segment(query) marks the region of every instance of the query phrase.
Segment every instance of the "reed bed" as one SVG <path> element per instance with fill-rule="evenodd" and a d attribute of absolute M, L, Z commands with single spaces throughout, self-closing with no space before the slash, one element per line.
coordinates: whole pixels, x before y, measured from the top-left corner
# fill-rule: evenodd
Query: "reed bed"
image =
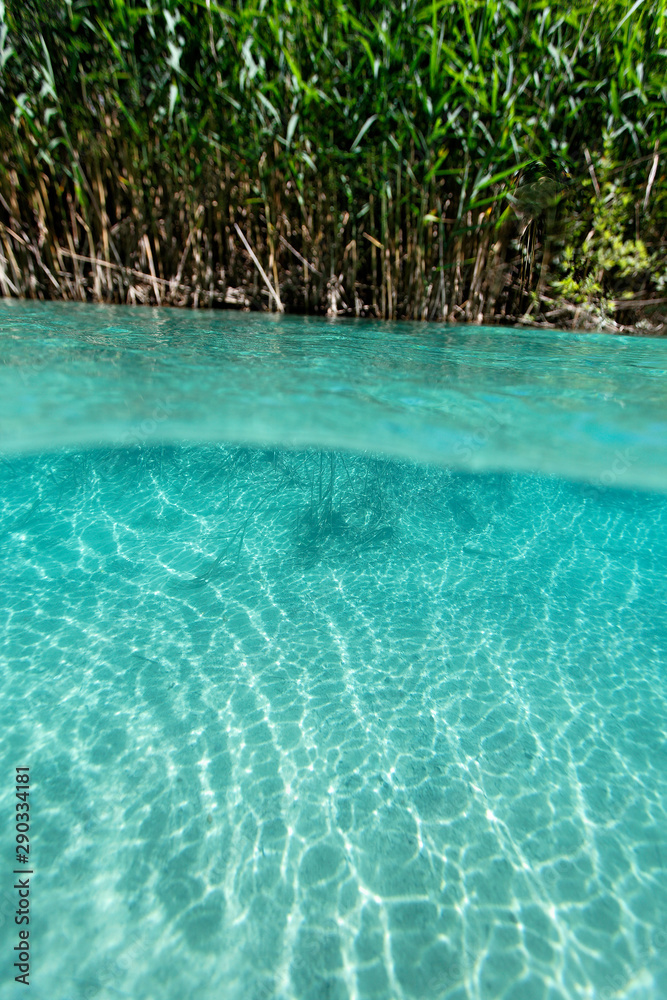
<path fill-rule="evenodd" d="M 660 330 L 667 295 L 665 153 L 667 149 L 667 0 L 586 0 L 574 6 L 561 0 L 408 0 L 390 4 L 376 0 L 256 0 L 223 5 L 210 0 L 137 4 L 132 0 L 0 0 L 0 291 L 5 296 L 244 308 L 418 319 L 634 327 L 640 316 L 647 329 Z"/>

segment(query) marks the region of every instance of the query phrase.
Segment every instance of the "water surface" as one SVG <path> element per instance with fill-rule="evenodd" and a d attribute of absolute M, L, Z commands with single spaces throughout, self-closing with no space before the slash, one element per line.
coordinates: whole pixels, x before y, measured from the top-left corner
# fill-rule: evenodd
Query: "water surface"
<path fill-rule="evenodd" d="M 477 327 L 445 327 L 434 324 L 393 323 L 168 310 L 9 301 L 0 303 L 0 430 L 5 451 L 39 451 L 59 445 L 83 446 L 167 442 L 205 442 L 313 446 L 378 452 L 412 461 L 473 470 L 538 472 L 626 487 L 667 489 L 667 340 Z"/>

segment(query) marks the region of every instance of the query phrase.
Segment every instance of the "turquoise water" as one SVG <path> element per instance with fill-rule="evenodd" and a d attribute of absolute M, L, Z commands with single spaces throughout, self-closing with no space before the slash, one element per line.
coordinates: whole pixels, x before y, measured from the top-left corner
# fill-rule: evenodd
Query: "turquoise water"
<path fill-rule="evenodd" d="M 666 341 L 473 328 L 464 329 L 3 302 L 0 311 L 0 523 L 0 701 L 2 713 L 0 808 L 12 816 L 15 766 L 30 765 L 33 859 L 31 997 L 47 1000 L 214 998 L 221 1000 L 548 1000 L 667 997 L 667 636 L 664 571 L 667 562 Z M 27 995 L 13 980 L 12 831 L 3 826 L 0 912 L 1 1000 Z"/>

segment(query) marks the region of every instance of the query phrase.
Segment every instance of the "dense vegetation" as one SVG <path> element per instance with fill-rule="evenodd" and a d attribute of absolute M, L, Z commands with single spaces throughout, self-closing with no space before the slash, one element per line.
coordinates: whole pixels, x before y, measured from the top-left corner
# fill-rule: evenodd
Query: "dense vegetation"
<path fill-rule="evenodd" d="M 141 0 L 0 0 L 0 288 L 5 295 L 202 305 L 242 304 L 271 309 L 473 321 L 537 321 L 553 325 L 633 325 L 641 315 L 646 329 L 659 330 L 667 292 L 667 196 L 664 165 L 667 146 L 667 0 L 395 0 L 253 0 L 222 5 L 211 0 Z"/>

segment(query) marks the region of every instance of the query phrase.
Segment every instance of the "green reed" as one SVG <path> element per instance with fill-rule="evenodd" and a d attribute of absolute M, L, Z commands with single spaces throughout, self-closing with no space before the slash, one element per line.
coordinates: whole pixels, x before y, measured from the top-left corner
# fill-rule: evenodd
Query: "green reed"
<path fill-rule="evenodd" d="M 638 315 L 637 302 L 659 299 L 667 281 L 664 253 L 667 214 L 664 161 L 667 144 L 667 0 L 585 0 L 574 8 L 561 0 L 405 0 L 400 4 L 330 0 L 263 0 L 225 5 L 206 0 L 141 5 L 123 0 L 6 0 L 0 5 L 0 288 L 5 295 L 200 305 L 238 304 L 270 309 L 474 321 L 532 319 L 574 321 L 583 316 L 629 322 Z"/>

